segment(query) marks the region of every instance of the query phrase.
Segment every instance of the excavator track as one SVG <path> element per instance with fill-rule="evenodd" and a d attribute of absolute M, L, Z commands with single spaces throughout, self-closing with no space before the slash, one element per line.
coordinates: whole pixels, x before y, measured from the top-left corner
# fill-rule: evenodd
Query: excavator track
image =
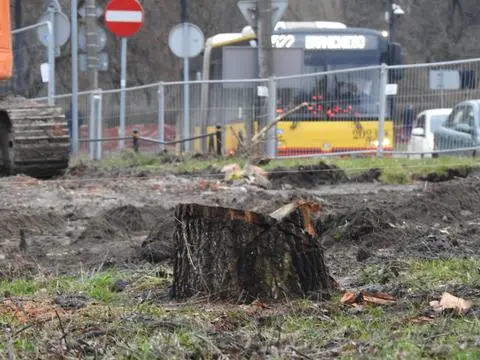
<path fill-rule="evenodd" d="M 38 178 L 49 178 L 63 174 L 68 167 L 70 152 L 70 140 L 68 130 L 68 126 L 63 109 L 20 97 L 9 97 L 0 99 L 0 155 L 1 175 L 8 176 L 22 174 Z"/>

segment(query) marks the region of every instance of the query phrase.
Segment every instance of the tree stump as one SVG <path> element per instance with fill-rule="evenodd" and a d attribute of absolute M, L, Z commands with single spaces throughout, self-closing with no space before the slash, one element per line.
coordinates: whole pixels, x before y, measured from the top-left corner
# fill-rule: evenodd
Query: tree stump
<path fill-rule="evenodd" d="M 176 228 L 174 236 L 176 255 L 174 269 L 173 294 L 176 299 L 183 299 L 198 295 L 205 295 L 211 298 L 244 302 L 259 299 L 271 301 L 311 296 L 327 298 L 333 286 L 332 280 L 324 263 L 324 255 L 313 226 L 311 217 L 312 213 L 320 210 L 320 205 L 301 201 L 289 204 L 268 215 L 228 208 L 207 206 L 196 204 L 178 204 L 175 210 Z"/>

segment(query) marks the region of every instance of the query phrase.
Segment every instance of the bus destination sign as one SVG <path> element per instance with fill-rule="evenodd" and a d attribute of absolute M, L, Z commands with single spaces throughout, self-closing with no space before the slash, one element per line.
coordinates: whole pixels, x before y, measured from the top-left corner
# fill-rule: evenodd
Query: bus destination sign
<path fill-rule="evenodd" d="M 335 50 L 362 50 L 366 48 L 366 40 L 365 36 L 359 35 L 354 36 L 346 35 L 309 35 L 305 37 L 305 49 L 312 50 L 318 49 Z"/>
<path fill-rule="evenodd" d="M 308 35 L 276 34 L 272 36 L 272 46 L 276 48 L 303 48 L 307 50 L 376 50 L 378 49 L 379 41 L 377 37 L 372 35 L 324 35 L 312 34 Z"/>

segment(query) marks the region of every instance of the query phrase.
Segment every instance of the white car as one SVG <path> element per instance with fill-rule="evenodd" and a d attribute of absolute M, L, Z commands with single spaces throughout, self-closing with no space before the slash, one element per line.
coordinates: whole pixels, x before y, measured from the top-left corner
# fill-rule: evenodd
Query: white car
<path fill-rule="evenodd" d="M 431 153 L 434 149 L 434 131 L 438 129 L 447 119 L 453 108 L 440 108 L 438 109 L 430 109 L 423 111 L 417 115 L 408 145 L 408 152 L 415 152 L 419 153 L 424 152 L 431 152 L 428 154 L 416 154 L 407 156 L 411 158 L 433 157 Z"/>

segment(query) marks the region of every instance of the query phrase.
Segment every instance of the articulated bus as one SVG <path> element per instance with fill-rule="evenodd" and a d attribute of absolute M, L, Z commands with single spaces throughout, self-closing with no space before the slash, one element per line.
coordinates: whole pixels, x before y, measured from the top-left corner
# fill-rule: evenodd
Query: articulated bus
<path fill-rule="evenodd" d="M 327 153 L 344 151 L 373 150 L 377 147 L 378 114 L 380 94 L 380 64 L 398 65 L 403 63 L 403 52 L 400 44 L 389 42 L 387 33 L 363 28 L 350 28 L 341 23 L 333 22 L 278 22 L 275 27 L 272 42 L 274 77 L 284 77 L 277 82 L 277 115 L 305 102 L 309 105 L 287 116 L 276 125 L 277 143 L 276 153 L 279 157 L 297 154 Z M 193 114 L 196 134 L 201 130 L 211 132 L 216 125 L 222 125 L 224 132 L 224 141 L 227 151 L 235 151 L 239 134 L 245 138 L 245 122 L 251 120 L 253 129 L 258 129 L 259 104 L 266 99 L 261 94 L 267 83 L 261 84 L 252 80 L 258 78 L 258 54 L 256 34 L 248 25 L 242 32 L 219 34 L 207 39 L 203 53 L 191 63 L 190 76 L 199 80 L 230 80 L 226 82 L 203 82 L 200 89 L 191 99 L 193 108 L 201 109 Z M 388 106 L 385 126 L 384 149 L 391 149 L 394 143 L 393 125 L 390 115 L 393 106 Z M 388 81 L 395 83 L 401 79 L 403 73 L 390 71 Z M 341 71 L 352 68 L 359 68 L 354 71 Z"/>

